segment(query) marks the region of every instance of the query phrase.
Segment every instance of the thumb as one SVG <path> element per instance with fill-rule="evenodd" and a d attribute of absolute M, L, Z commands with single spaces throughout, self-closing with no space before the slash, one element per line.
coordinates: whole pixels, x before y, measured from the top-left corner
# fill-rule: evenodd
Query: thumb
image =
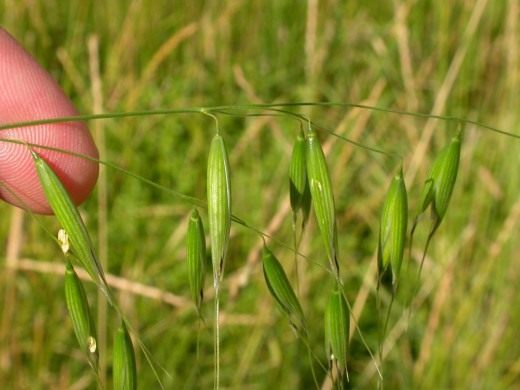
<path fill-rule="evenodd" d="M 57 148 L 97 158 L 98 152 L 89 131 L 82 122 L 69 122 L 65 123 L 38 125 L 0 131 L 0 198 L 16 206 L 27 208 L 36 213 L 52 213 L 46 200 L 38 178 L 30 152 L 27 146 L 2 141 L 2 139 L 14 139 L 24 141 L 28 143 Z M 52 78 L 6 31 L 0 28 L 0 125 L 24 121 L 76 115 L 77 111 Z M 38 153 L 46 160 L 63 182 L 75 203 L 83 202 L 94 187 L 98 173 L 98 166 L 95 162 L 55 151 L 35 148 Z"/>

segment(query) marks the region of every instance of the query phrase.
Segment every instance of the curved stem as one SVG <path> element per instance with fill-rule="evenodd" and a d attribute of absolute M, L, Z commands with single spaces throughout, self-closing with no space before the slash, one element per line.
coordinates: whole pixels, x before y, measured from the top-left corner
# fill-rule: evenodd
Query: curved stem
<path fill-rule="evenodd" d="M 132 117 L 156 115 L 187 114 L 199 113 L 200 114 L 206 114 L 212 111 L 235 109 L 251 110 L 252 109 L 273 109 L 281 107 L 302 107 L 309 106 L 355 108 L 369 110 L 391 114 L 409 116 L 421 118 L 431 118 L 446 121 L 453 121 L 464 124 L 469 124 L 503 135 L 518 139 L 520 139 L 520 135 L 499 129 L 495 127 L 476 121 L 454 116 L 438 115 L 400 110 L 362 104 L 346 102 L 281 102 L 283 103 L 260 104 L 230 105 L 199 107 L 190 107 L 184 108 L 121 112 L 87 115 L 82 115 L 43 119 L 31 121 L 25 121 L 2 125 L 0 127 L 0 131 L 8 129 L 45 124 L 106 119 Z M 291 113 L 297 117 L 304 118 L 301 114 Z M 285 110 L 288 115 L 290 111 Z"/>

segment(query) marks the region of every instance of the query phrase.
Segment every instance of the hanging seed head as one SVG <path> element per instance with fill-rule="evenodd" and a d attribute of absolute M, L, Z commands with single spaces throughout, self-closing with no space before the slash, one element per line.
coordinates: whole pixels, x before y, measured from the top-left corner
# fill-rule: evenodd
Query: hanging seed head
<path fill-rule="evenodd" d="M 113 388 L 116 390 L 135 390 L 137 387 L 137 378 L 135 356 L 132 342 L 124 322 L 117 330 L 114 337 L 113 358 Z"/>
<path fill-rule="evenodd" d="M 289 171 L 290 202 L 293 213 L 295 215 L 300 211 L 302 212 L 303 226 L 306 222 L 310 211 L 311 202 L 310 189 L 308 184 L 307 175 L 305 144 L 305 140 L 303 132 L 301 130 L 293 146 Z"/>
<path fill-rule="evenodd" d="M 209 224 L 214 281 L 215 285 L 222 279 L 225 259 L 229 238 L 231 222 L 231 189 L 229 163 L 226 149 L 223 138 L 220 134 L 216 134 L 211 142 L 207 170 L 207 187 L 208 209 Z"/>
<path fill-rule="evenodd" d="M 336 363 L 339 371 L 342 377 L 347 371 L 347 359 L 349 339 L 349 325 L 350 321 L 348 307 L 340 287 L 336 285 L 328 301 L 325 312 L 325 331 L 326 349 L 329 355 L 330 360 Z"/>
<path fill-rule="evenodd" d="M 186 242 L 188 271 L 191 294 L 199 314 L 203 300 L 203 294 L 205 274 L 206 245 L 205 240 L 205 235 L 202 220 L 197 210 L 193 209 L 190 217 Z"/>
<path fill-rule="evenodd" d="M 97 365 L 98 353 L 96 345 L 96 329 L 90 311 L 86 294 L 83 286 L 72 265 L 69 260 L 66 266 L 66 270 L 64 280 L 64 285 L 66 304 L 71 320 L 75 334 L 81 349 L 86 353 L 90 361 Z"/>
<path fill-rule="evenodd" d="M 434 223 L 434 229 L 440 224 L 446 213 L 451 196 L 453 191 L 457 176 L 460 158 L 461 138 L 461 131 L 457 136 L 453 137 L 450 142 L 439 154 L 435 160 L 425 184 L 422 196 L 421 207 L 421 212 L 424 212 L 430 205 Z"/>
<path fill-rule="evenodd" d="M 390 270 L 392 275 L 392 284 L 395 288 L 397 282 L 404 253 L 407 229 L 408 217 L 408 209 L 407 194 L 402 168 L 397 175 L 395 175 L 389 188 L 384 202 L 380 225 L 378 245 L 378 265 L 381 280 L 384 273 Z"/>
<path fill-rule="evenodd" d="M 105 287 L 105 291 L 108 294 L 103 272 L 95 254 L 93 245 L 87 230 L 78 210 L 72 201 L 67 191 L 55 173 L 50 167 L 36 152 L 32 151 L 32 155 L 40 181 L 46 197 L 56 217 L 66 233 L 74 254 L 91 277 L 98 285 Z"/>
<path fill-rule="evenodd" d="M 292 288 L 285 272 L 281 264 L 271 251 L 266 247 L 264 247 L 262 258 L 263 270 L 266 283 L 271 294 L 277 302 L 282 310 L 287 316 L 292 326 L 299 336 L 305 333 L 305 320 L 302 308 Z"/>
<path fill-rule="evenodd" d="M 336 226 L 334 201 L 330 176 L 323 151 L 314 131 L 309 130 L 306 136 L 306 154 L 307 172 L 312 200 L 312 203 L 318 224 L 320 232 L 324 242 L 327 256 L 331 265 L 332 270 L 335 276 L 339 279 L 339 265 L 337 259 L 337 230 Z"/>

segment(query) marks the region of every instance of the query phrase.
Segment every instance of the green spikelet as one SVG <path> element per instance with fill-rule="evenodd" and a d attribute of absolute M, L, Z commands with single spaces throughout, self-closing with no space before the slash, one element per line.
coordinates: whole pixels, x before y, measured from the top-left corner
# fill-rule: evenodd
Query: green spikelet
<path fill-rule="evenodd" d="M 262 258 L 264 276 L 269 290 L 271 294 L 277 302 L 282 310 L 287 316 L 292 326 L 300 336 L 305 334 L 305 317 L 301 306 L 293 290 L 282 266 L 278 260 L 268 248 L 264 247 Z"/>
<path fill-rule="evenodd" d="M 384 202 L 380 225 L 378 245 L 378 267 L 380 275 L 380 281 L 385 272 L 390 271 L 392 276 L 392 285 L 395 287 L 398 280 L 405 247 L 408 219 L 408 208 L 407 193 L 402 168 L 397 175 L 395 175 L 389 188 Z"/>
<path fill-rule="evenodd" d="M 200 315 L 201 306 L 203 301 L 203 294 L 205 274 L 206 245 L 205 240 L 205 236 L 203 224 L 198 212 L 195 208 L 191 214 L 189 223 L 186 243 L 188 271 L 189 282 L 192 298 Z"/>
<path fill-rule="evenodd" d="M 207 174 L 207 188 L 208 208 L 209 224 L 214 280 L 215 284 L 222 279 L 231 223 L 231 194 L 230 171 L 227 153 L 223 138 L 220 134 L 216 134 L 212 140 L 208 159 Z"/>
<path fill-rule="evenodd" d="M 349 338 L 349 334 L 350 318 L 347 304 L 339 287 L 336 285 L 331 294 L 328 301 L 325 312 L 325 333 L 326 347 L 330 360 L 337 365 L 341 378 L 347 373 L 347 361 Z"/>
<path fill-rule="evenodd" d="M 135 390 L 137 387 L 137 377 L 135 357 L 134 351 L 131 339 L 128 333 L 126 326 L 123 321 L 120 327 L 116 330 L 114 338 L 113 357 L 113 386 L 114 390 Z"/>
<path fill-rule="evenodd" d="M 325 247 L 326 253 L 330 263 L 332 271 L 339 281 L 339 264 L 337 258 L 337 231 L 335 215 L 335 208 L 331 182 L 327 164 L 320 144 L 314 131 L 309 130 L 306 136 L 306 152 L 307 172 L 312 200 L 312 203 L 320 231 Z"/>
<path fill-rule="evenodd" d="M 289 178 L 290 200 L 292 210 L 295 217 L 301 210 L 302 216 L 302 225 L 305 225 L 309 215 L 311 203 L 310 189 L 308 184 L 307 173 L 305 145 L 305 139 L 302 131 L 300 132 L 293 146 L 289 171 Z"/>
<path fill-rule="evenodd" d="M 443 149 L 433 163 L 430 173 L 426 181 L 422 195 L 421 206 L 421 213 L 430 207 L 434 221 L 433 230 L 435 230 L 442 221 L 446 213 L 455 184 L 458 172 L 458 168 L 460 159 L 461 139 L 461 132 L 451 139 L 450 143 Z"/>
<path fill-rule="evenodd" d="M 96 329 L 90 311 L 86 294 L 83 286 L 72 265 L 69 260 L 66 266 L 66 270 L 64 280 L 64 285 L 66 304 L 76 337 L 81 348 L 86 354 L 93 367 L 97 367 L 98 355 Z"/>
<path fill-rule="evenodd" d="M 40 181 L 46 197 L 56 217 L 68 236 L 73 253 L 79 261 L 81 265 L 88 273 L 92 279 L 104 292 L 111 304 L 114 304 L 110 291 L 106 283 L 103 270 L 95 254 L 93 245 L 85 225 L 77 209 L 64 186 L 51 168 L 36 152 L 32 151 L 32 155 Z"/>

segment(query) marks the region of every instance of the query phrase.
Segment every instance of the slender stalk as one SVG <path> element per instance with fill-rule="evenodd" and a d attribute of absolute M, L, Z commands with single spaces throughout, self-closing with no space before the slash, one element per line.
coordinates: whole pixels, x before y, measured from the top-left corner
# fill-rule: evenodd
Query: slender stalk
<path fill-rule="evenodd" d="M 253 110 L 254 109 L 266 109 L 282 107 L 303 107 L 307 106 L 328 107 L 356 108 L 398 115 L 410 116 L 414 117 L 427 119 L 429 118 L 462 123 L 476 126 L 480 128 L 513 138 L 520 139 L 520 134 L 515 133 L 499 129 L 481 122 L 454 116 L 438 115 L 400 110 L 368 105 L 345 102 L 281 102 L 283 103 L 263 104 L 230 105 L 199 107 L 192 107 L 173 109 L 166 109 L 122 112 L 118 112 L 90 115 L 82 115 L 53 118 L 39 120 L 18 122 L 10 124 L 0 125 L 0 131 L 3 130 L 45 124 L 107 119 L 146 116 L 201 113 L 205 114 L 216 111 L 223 111 L 231 109 Z M 303 115 L 286 111 L 287 114 L 302 118 Z"/>
<path fill-rule="evenodd" d="M 216 278 L 214 286 L 215 290 L 214 309 L 215 321 L 214 326 L 214 389 L 217 390 L 219 389 L 220 379 L 220 335 L 219 312 L 219 298 L 220 300 L 219 282 Z"/>

